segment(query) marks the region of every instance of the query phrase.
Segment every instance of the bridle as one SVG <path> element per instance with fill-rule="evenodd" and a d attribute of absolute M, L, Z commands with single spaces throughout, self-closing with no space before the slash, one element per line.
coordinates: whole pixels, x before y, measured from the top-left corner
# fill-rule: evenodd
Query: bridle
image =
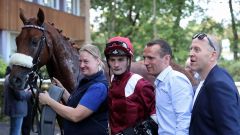
<path fill-rule="evenodd" d="M 40 123 L 38 119 L 38 112 L 41 113 L 41 110 L 39 106 L 39 101 L 38 96 L 40 92 L 42 92 L 41 88 L 40 90 L 42 83 L 42 77 L 40 73 L 39 74 L 40 65 L 39 67 L 40 59 L 40 55 L 43 49 L 45 44 L 46 44 L 47 47 L 46 33 L 45 35 L 46 29 L 45 31 L 44 25 L 40 26 L 34 25 L 25 25 L 21 28 L 24 29 L 26 29 L 31 28 L 40 30 L 43 33 L 40 39 L 37 51 L 34 57 L 33 58 L 32 62 L 33 66 L 32 65 L 31 70 L 29 74 L 28 75 L 27 83 L 31 90 L 33 97 L 36 100 L 33 100 L 33 108 L 31 118 L 32 116 L 32 130 L 37 133 L 41 132 L 40 125 Z M 37 124 L 37 129 L 38 130 L 34 131 L 34 119 L 36 120 Z M 37 81 L 39 77 L 39 81 L 40 79 L 39 85 L 37 85 Z M 36 91 L 33 90 L 36 89 Z"/>
<path fill-rule="evenodd" d="M 40 39 L 40 41 L 38 49 L 35 56 L 33 58 L 33 62 L 32 60 L 33 65 L 31 69 L 31 73 L 30 71 L 29 75 L 33 74 L 38 73 L 39 69 L 40 55 L 44 46 L 45 43 L 47 46 L 47 43 L 44 25 L 40 26 L 34 25 L 24 25 L 22 28 L 22 29 L 31 28 L 37 29 L 41 31 L 42 31 L 43 34 L 42 35 Z"/>

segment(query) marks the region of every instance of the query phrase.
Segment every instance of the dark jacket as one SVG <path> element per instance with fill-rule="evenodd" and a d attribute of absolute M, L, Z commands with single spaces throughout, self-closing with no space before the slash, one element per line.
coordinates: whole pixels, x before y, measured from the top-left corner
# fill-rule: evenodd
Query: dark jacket
<path fill-rule="evenodd" d="M 27 100 L 31 98 L 31 93 L 24 90 L 15 90 L 9 87 L 9 75 L 7 75 L 5 79 L 4 86 L 4 113 L 9 116 L 12 117 L 23 117 L 27 115 L 28 106 L 27 104 Z"/>
<path fill-rule="evenodd" d="M 238 91 L 231 76 L 223 69 L 217 66 L 215 66 L 209 73 L 204 82 L 200 90 L 193 107 L 192 114 L 189 131 L 189 135 L 240 135 L 240 100 Z"/>
<path fill-rule="evenodd" d="M 108 115 L 107 102 L 107 98 L 101 105 L 98 110 L 88 117 L 81 121 L 76 123 L 73 122 L 68 120 L 64 120 L 64 134 L 69 135 L 107 135 L 108 121 Z M 80 81 L 79 88 L 72 93 L 70 98 L 67 103 L 68 106 L 75 107 L 78 105 L 80 100 L 84 94 L 92 84 L 97 83 L 99 82 L 104 84 L 108 89 L 108 83 L 103 71 L 99 71 L 99 72 L 87 78 L 84 78 Z"/>

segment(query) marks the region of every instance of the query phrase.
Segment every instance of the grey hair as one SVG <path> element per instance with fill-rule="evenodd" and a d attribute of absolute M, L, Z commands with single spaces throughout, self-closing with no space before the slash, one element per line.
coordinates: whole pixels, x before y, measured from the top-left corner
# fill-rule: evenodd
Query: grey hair
<path fill-rule="evenodd" d="M 218 60 L 220 57 L 222 48 L 221 47 L 221 46 L 216 37 L 212 35 L 208 35 L 208 37 L 211 41 L 213 45 L 216 50 L 218 56 Z"/>
<path fill-rule="evenodd" d="M 79 53 L 82 53 L 80 52 L 85 51 L 89 53 L 95 58 L 100 60 L 99 70 L 103 70 L 105 66 L 101 59 L 101 54 L 98 47 L 94 45 L 89 44 L 85 44 L 87 45 L 84 45 L 80 48 Z"/>

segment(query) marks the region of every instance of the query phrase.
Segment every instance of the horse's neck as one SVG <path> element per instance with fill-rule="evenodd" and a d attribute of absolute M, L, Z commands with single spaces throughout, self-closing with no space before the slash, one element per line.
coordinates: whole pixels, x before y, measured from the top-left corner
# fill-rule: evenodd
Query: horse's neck
<path fill-rule="evenodd" d="M 79 79 L 81 78 L 80 76 L 78 52 L 70 45 L 70 43 L 64 39 L 63 39 L 61 35 L 59 35 L 53 40 L 52 49 L 52 55 L 50 60 L 47 65 L 48 72 L 51 77 L 54 77 L 58 79 L 64 86 L 70 92 L 77 88 Z"/>

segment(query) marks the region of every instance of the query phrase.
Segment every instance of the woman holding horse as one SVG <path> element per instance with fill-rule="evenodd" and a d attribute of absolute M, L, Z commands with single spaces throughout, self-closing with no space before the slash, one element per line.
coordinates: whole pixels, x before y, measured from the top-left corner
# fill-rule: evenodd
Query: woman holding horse
<path fill-rule="evenodd" d="M 10 131 L 9 135 L 21 135 L 21 129 L 23 122 L 24 117 L 27 115 L 28 111 L 28 103 L 27 103 L 30 99 L 32 95 L 30 89 L 26 88 L 27 89 L 17 89 L 10 87 L 9 82 L 9 74 L 11 69 L 9 65 L 8 67 L 9 71 L 7 71 L 4 83 L 4 114 L 10 117 Z"/>
<path fill-rule="evenodd" d="M 66 105 L 59 103 L 53 99 L 49 96 L 48 92 L 40 93 L 39 96 L 40 103 L 46 105 L 50 106 L 58 114 L 64 118 L 64 135 L 87 135 L 85 134 L 93 135 L 107 135 L 108 120 L 107 109 L 107 104 L 108 82 L 104 74 L 103 69 L 103 64 L 101 60 L 101 55 L 98 48 L 92 45 L 85 45 L 79 50 L 80 56 L 80 67 L 81 73 L 85 76 L 79 83 L 79 87 L 74 91 L 70 95 L 68 92 L 56 78 L 52 81 L 57 84 L 56 85 L 64 88 L 63 98 L 66 103 Z"/>

